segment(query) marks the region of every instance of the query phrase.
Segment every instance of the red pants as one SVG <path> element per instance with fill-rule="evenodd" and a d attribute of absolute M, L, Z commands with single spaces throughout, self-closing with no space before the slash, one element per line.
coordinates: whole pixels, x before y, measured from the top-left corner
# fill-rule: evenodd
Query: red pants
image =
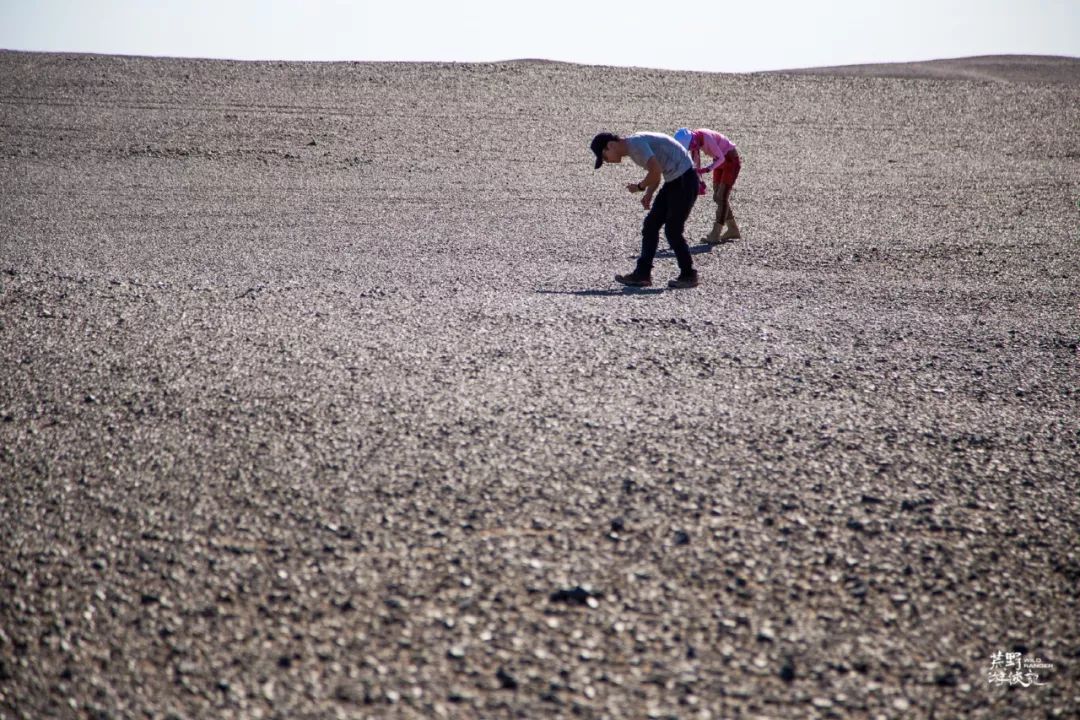
<path fill-rule="evenodd" d="M 739 174 L 741 167 L 741 161 L 737 150 L 731 149 L 725 156 L 724 163 L 717 168 L 713 170 L 713 185 L 725 184 L 729 189 L 733 187 Z"/>

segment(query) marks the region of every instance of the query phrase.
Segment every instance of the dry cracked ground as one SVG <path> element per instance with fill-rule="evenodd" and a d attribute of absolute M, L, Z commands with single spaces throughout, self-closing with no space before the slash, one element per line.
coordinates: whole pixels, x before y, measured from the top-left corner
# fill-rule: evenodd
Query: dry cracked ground
<path fill-rule="evenodd" d="M 1 53 L 0 66 L 0 718 L 204 718 L 1076 718 L 1080 712 L 1080 372 L 1078 368 L 1080 248 L 1080 59 L 1000 58 L 799 73 L 720 75 L 524 62 L 468 65 L 248 63 Z M 690 221 L 700 288 L 667 291 L 675 260 L 662 252 L 653 289 L 624 292 L 611 278 L 632 268 L 643 211 L 623 188 L 642 174 L 627 164 L 594 171 L 587 143 L 595 131 L 671 130 L 683 125 L 721 129 L 739 145 L 745 161 L 734 201 L 745 239 L 716 247 L 696 244 L 710 226 L 708 195 Z"/>

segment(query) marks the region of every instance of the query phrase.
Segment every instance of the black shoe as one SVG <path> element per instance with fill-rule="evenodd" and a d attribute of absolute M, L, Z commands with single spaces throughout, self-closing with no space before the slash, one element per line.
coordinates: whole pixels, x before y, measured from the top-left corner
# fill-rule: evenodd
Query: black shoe
<path fill-rule="evenodd" d="M 680 274 L 678 278 L 668 281 L 668 288 L 679 289 L 687 289 L 699 286 L 698 274 L 694 269 L 688 272 Z"/>
<path fill-rule="evenodd" d="M 636 287 L 646 287 L 652 284 L 650 275 L 642 274 L 635 270 L 634 272 L 624 275 L 616 275 L 615 280 L 624 285 Z"/>

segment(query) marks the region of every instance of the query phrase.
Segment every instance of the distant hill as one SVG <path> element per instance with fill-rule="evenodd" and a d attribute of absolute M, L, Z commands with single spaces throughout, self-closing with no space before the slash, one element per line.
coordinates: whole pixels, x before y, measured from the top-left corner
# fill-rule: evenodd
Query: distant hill
<path fill-rule="evenodd" d="M 1062 83 L 1074 85 L 1080 84 L 1080 58 L 1058 56 L 994 55 L 904 63 L 869 64 L 826 67 L 779 71 L 779 74 L 892 77 L 952 80 L 981 80 L 1014 83 Z"/>

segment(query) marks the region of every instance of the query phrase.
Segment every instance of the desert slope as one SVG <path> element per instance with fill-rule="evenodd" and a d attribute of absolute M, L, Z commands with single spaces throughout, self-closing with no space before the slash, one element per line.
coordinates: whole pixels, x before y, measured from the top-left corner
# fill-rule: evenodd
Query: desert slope
<path fill-rule="evenodd" d="M 721 75 L 539 63 L 457 64 L 252 63 L 0 52 L 0 716 L 128 718 L 485 717 L 1072 717 L 1080 713 L 1078 355 L 1080 96 L 1074 61 L 1047 61 L 1033 77 L 1028 59 L 953 62 L 982 73 L 843 72 Z M 659 258 L 656 288 L 626 293 L 611 278 L 632 267 L 642 210 L 622 188 L 642 174 L 629 166 L 593 169 L 587 142 L 595 131 L 671 130 L 681 125 L 717 127 L 737 142 L 745 162 L 734 201 L 746 239 L 730 245 L 693 247 L 703 286 L 688 292 L 662 290 L 675 261 Z M 1044 661 L 1035 685 L 993 681 L 998 652 Z M 706 234 L 711 208 L 702 201 L 689 224 L 695 238 Z"/>
<path fill-rule="evenodd" d="M 1027 84 L 1060 84 L 1075 85 L 1080 84 L 1080 58 L 1056 56 L 1035 56 L 1007 55 L 1003 56 L 980 56 L 906 63 L 872 64 L 827 67 L 782 71 L 788 73 L 815 75 L 926 79 L 1001 82 Z"/>

